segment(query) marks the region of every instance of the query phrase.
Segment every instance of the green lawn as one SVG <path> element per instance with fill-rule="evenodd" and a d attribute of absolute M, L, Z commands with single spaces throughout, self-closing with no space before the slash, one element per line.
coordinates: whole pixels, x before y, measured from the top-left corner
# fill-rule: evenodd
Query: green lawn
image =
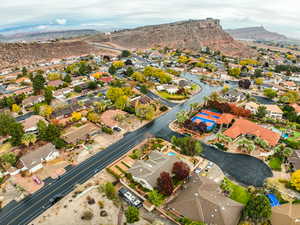
<path fill-rule="evenodd" d="M 246 205 L 249 200 L 250 196 L 250 194 L 247 189 L 241 186 L 234 183 L 228 179 L 226 179 L 226 183 L 229 188 L 231 191 L 231 193 L 229 197 L 233 200 L 234 200 L 242 204 Z"/>
<path fill-rule="evenodd" d="M 300 139 L 300 132 L 294 132 L 292 137 L 290 137 L 286 140 L 291 141 L 295 141 Z"/>
<path fill-rule="evenodd" d="M 273 157 L 269 162 L 269 166 L 274 170 L 279 171 L 281 171 L 281 167 L 282 161 L 281 159 L 277 157 Z"/>
<path fill-rule="evenodd" d="M 158 92 L 159 96 L 166 99 L 171 100 L 176 100 L 178 101 L 183 100 L 187 98 L 188 97 L 184 95 L 170 94 L 166 92 L 162 91 Z"/>

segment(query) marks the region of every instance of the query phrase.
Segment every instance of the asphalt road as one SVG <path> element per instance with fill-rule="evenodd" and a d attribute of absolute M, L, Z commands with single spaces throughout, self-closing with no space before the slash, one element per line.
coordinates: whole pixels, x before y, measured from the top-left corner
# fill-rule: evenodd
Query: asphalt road
<path fill-rule="evenodd" d="M 152 136 L 161 137 L 165 139 L 170 139 L 172 135 L 178 135 L 168 128 L 169 123 L 176 118 L 176 113 L 180 111 L 189 109 L 191 103 L 203 101 L 204 97 L 217 90 L 216 88 L 201 84 L 202 88 L 201 92 L 182 104 L 178 104 L 168 112 L 137 130 L 127 134 L 124 138 L 88 159 L 77 166 L 70 169 L 59 179 L 49 183 L 39 191 L 17 203 L 13 202 L 1 210 L 0 215 L 0 225 L 23 225 L 27 224 L 50 207 L 49 200 L 55 196 L 60 195 L 65 195 L 72 191 L 76 184 L 83 183 L 92 177 L 96 172 L 95 170 L 99 171 L 105 168 L 114 161 L 123 155 L 146 138 Z M 261 161 L 250 156 L 247 157 L 223 152 L 205 145 L 204 148 L 203 156 L 219 165 L 223 170 L 236 180 L 248 185 L 260 186 L 265 178 L 271 175 L 270 169 Z M 194 76 L 188 77 L 200 83 Z"/>
<path fill-rule="evenodd" d="M 149 90 L 148 90 L 146 95 L 151 98 L 155 100 L 159 100 L 162 104 L 164 104 L 169 107 L 173 107 L 177 105 L 177 103 L 174 103 L 163 98 L 162 98 L 156 94 Z"/>

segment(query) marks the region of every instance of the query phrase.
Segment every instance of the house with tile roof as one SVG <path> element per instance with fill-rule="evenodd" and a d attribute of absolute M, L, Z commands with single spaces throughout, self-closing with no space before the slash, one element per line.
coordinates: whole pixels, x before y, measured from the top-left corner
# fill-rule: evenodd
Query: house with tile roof
<path fill-rule="evenodd" d="M 298 116 L 299 114 L 300 116 L 300 106 L 296 103 L 289 105 L 294 108 L 294 109 Z"/>
<path fill-rule="evenodd" d="M 289 158 L 288 156 L 288 160 L 294 171 L 295 170 L 300 170 L 300 150 L 295 150 L 297 151 L 294 151 L 292 155 Z"/>
<path fill-rule="evenodd" d="M 50 81 L 46 84 L 49 86 L 55 87 L 59 87 L 59 86 L 63 85 L 63 81 L 61 80 L 52 80 L 54 81 Z"/>
<path fill-rule="evenodd" d="M 225 135 L 233 139 L 235 139 L 241 136 L 241 135 L 258 137 L 264 140 L 272 147 L 276 146 L 280 139 L 280 134 L 268 129 L 256 124 L 255 123 L 245 119 L 239 118 L 240 119 L 236 119 L 232 126 L 224 132 L 224 136 Z"/>
<path fill-rule="evenodd" d="M 178 161 L 179 161 L 176 156 L 177 155 L 167 155 L 162 153 L 158 151 L 152 151 L 149 155 L 149 159 L 147 160 L 139 160 L 135 162 L 135 163 L 128 171 L 132 176 L 134 180 L 135 181 L 140 184 L 145 188 L 150 189 L 148 190 L 153 190 L 157 183 L 157 180 L 162 172 L 167 172 L 171 174 L 172 172 L 173 164 Z"/>
<path fill-rule="evenodd" d="M 298 88 L 296 83 L 292 81 L 285 81 L 281 83 L 282 86 L 287 89 L 292 90 L 297 90 Z"/>
<path fill-rule="evenodd" d="M 269 117 L 277 119 L 282 119 L 283 113 L 283 112 L 278 106 L 273 104 L 274 105 L 264 105 L 266 108 L 268 118 Z"/>
<path fill-rule="evenodd" d="M 223 225 L 237 225 L 239 221 L 243 207 L 243 205 L 228 198 L 224 196 L 219 187 L 219 185 L 212 180 L 206 177 L 201 177 L 197 174 L 193 174 L 188 183 L 183 185 L 183 190 L 179 192 L 177 196 L 172 200 L 168 203 L 167 207 L 175 214 L 196 221 L 200 221 L 206 224 Z"/>
<path fill-rule="evenodd" d="M 251 111 L 251 113 L 256 114 L 260 106 L 265 106 L 266 108 L 268 118 L 269 117 L 277 119 L 282 119 L 283 113 L 283 112 L 278 106 L 274 104 L 270 104 L 260 105 L 254 102 L 249 102 L 245 104 L 244 108 Z"/>

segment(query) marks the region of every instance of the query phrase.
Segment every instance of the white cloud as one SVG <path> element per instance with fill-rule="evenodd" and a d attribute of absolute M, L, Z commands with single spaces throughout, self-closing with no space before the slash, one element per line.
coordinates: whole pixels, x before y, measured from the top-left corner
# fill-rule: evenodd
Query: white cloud
<path fill-rule="evenodd" d="M 56 23 L 60 25 L 65 25 L 67 22 L 67 20 L 63 18 L 59 19 L 61 18 L 59 18 L 55 20 Z"/>
<path fill-rule="evenodd" d="M 299 26 L 300 16 L 299 11 L 300 5 L 300 1 L 294 0 L 246 0 L 190 0 L 186 1 L 178 0 L 169 0 L 165 1 L 159 0 L 83 0 L 25 0 L 19 1 L 1 0 L 0 17 L 0 26 L 14 25 L 24 23 L 36 23 L 40 21 L 46 24 L 53 20 L 57 24 L 67 25 L 94 24 L 106 24 L 115 27 L 119 25 L 126 26 L 133 26 L 189 19 L 201 19 L 207 17 L 212 17 L 221 19 L 222 25 L 227 28 L 264 25 L 267 28 L 273 31 L 282 32 L 287 35 L 296 36 L 300 37 L 300 30 Z"/>

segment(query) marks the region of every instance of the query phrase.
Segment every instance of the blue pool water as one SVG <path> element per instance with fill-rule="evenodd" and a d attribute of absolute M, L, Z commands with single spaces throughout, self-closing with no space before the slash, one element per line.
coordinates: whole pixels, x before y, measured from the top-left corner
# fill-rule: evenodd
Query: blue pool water
<path fill-rule="evenodd" d="M 177 154 L 173 152 L 168 152 L 167 155 L 170 156 L 175 156 Z"/>
<path fill-rule="evenodd" d="M 265 195 L 267 196 L 270 202 L 271 207 L 279 206 L 280 205 L 279 201 L 274 194 L 269 194 Z"/>

